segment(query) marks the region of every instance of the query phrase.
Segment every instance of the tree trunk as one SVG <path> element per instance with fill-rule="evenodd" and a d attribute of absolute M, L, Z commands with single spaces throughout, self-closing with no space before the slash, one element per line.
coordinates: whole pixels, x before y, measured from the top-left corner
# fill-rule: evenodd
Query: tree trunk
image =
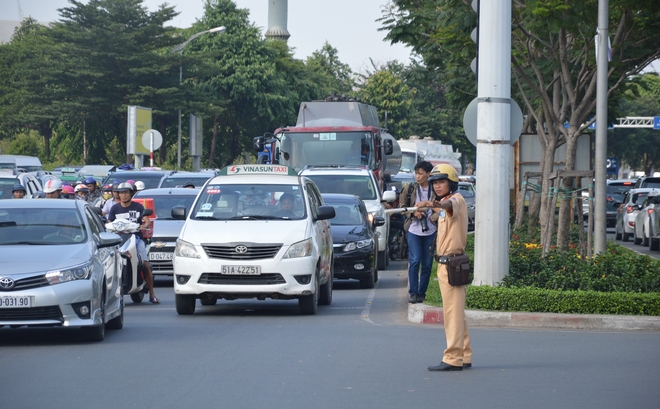
<path fill-rule="evenodd" d="M 571 197 L 566 198 L 567 194 L 560 194 L 561 203 L 559 211 L 559 216 L 557 238 L 557 245 L 560 250 L 568 250 L 568 242 L 569 228 L 571 221 L 571 213 L 570 211 Z M 567 171 L 571 171 L 575 170 L 575 164 L 577 145 L 577 139 L 579 135 L 576 134 L 577 128 L 574 126 L 570 126 L 566 144 L 566 161 L 564 169 Z M 573 189 L 573 178 L 564 178 L 562 184 L 563 191 L 567 192 Z"/>
<path fill-rule="evenodd" d="M 540 172 L 542 173 L 541 184 L 542 186 L 540 202 L 540 213 L 539 222 L 540 220 L 542 247 L 545 243 L 544 240 L 548 235 L 547 229 L 554 224 L 555 207 L 552 198 L 549 194 L 552 184 L 550 177 L 553 172 L 555 151 L 556 149 L 556 138 L 550 137 L 548 139 L 548 143 L 542 151 L 542 154 L 540 166 Z"/>
<path fill-rule="evenodd" d="M 215 168 L 214 163 L 216 150 L 218 133 L 219 125 L 219 117 L 215 115 L 214 119 L 213 132 L 210 151 L 208 164 L 207 168 Z"/>
<path fill-rule="evenodd" d="M 161 121 L 160 126 L 160 132 L 162 136 L 163 134 L 163 142 L 159 150 L 159 154 L 158 155 L 159 159 L 159 163 L 161 166 L 165 163 L 166 159 L 167 148 L 167 144 L 166 142 L 167 138 L 165 138 L 167 128 L 167 124 L 165 121 Z"/>
<path fill-rule="evenodd" d="M 52 137 L 52 129 L 50 120 L 45 120 L 47 121 L 42 122 L 40 126 L 40 132 L 44 139 L 44 152 L 47 159 L 50 160 L 51 151 L 50 144 L 50 140 Z"/>

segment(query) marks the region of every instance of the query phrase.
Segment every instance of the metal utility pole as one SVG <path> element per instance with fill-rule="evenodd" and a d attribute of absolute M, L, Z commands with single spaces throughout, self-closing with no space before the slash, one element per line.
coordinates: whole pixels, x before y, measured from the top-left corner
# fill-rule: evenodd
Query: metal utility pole
<path fill-rule="evenodd" d="M 474 285 L 494 285 L 502 280 L 509 270 L 509 202 L 511 155 L 510 137 L 511 129 L 511 30 L 512 0 L 507 0 L 480 1 L 478 77 L 477 140 L 477 177 L 479 181 L 476 199 L 479 204 L 476 208 Z"/>
<path fill-rule="evenodd" d="M 598 17 L 597 91 L 596 112 L 596 126 L 595 159 L 594 163 L 595 171 L 595 193 L 594 197 L 595 215 L 594 240 L 594 254 L 598 255 L 606 250 L 606 185 L 607 131 L 608 125 L 607 121 L 608 81 L 608 57 L 609 53 L 608 38 L 608 0 L 599 0 Z"/>
<path fill-rule="evenodd" d="M 186 41 L 174 47 L 170 52 L 178 52 L 182 55 L 183 48 L 194 39 L 200 36 L 209 33 L 221 32 L 220 33 L 227 31 L 224 26 L 220 26 L 211 29 L 196 33 L 192 36 Z M 181 120 L 181 108 L 178 111 L 178 129 L 177 152 L 177 170 L 180 170 L 181 166 L 181 133 L 182 129 Z M 182 64 L 180 64 L 179 86 L 182 82 Z"/>

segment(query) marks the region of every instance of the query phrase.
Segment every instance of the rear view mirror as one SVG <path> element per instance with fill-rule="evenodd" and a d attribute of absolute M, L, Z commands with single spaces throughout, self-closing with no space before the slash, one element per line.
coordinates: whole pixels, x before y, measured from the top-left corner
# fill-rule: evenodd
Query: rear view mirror
<path fill-rule="evenodd" d="M 258 136 L 253 139 L 253 150 L 256 152 L 262 152 L 264 149 L 265 142 L 265 138 L 262 136 Z"/>

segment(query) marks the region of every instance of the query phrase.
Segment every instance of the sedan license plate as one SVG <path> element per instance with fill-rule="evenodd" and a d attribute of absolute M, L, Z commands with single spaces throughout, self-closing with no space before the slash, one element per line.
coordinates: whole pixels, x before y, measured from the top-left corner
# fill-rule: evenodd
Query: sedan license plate
<path fill-rule="evenodd" d="M 31 308 L 32 297 L 30 296 L 4 296 L 0 298 L 0 308 Z"/>
<path fill-rule="evenodd" d="M 172 252 L 150 252 L 149 255 L 149 260 L 158 261 L 169 261 L 173 260 L 174 253 Z"/>
<path fill-rule="evenodd" d="M 221 274 L 236 275 L 260 275 L 261 271 L 260 266 L 251 266 L 231 265 L 229 266 L 223 265 L 221 270 Z"/>

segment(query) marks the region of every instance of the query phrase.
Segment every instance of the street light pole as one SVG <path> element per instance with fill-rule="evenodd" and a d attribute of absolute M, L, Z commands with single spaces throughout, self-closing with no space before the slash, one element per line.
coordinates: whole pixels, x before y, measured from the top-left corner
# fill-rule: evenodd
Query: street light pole
<path fill-rule="evenodd" d="M 226 31 L 226 27 L 220 26 L 211 29 L 196 33 L 184 42 L 176 46 L 172 50 L 172 52 L 178 52 L 182 55 L 183 48 L 190 42 L 194 39 L 200 36 L 208 33 L 212 33 L 219 32 L 221 33 Z M 181 120 L 181 108 L 178 111 L 178 128 L 177 151 L 177 170 L 180 170 L 181 166 L 181 150 L 182 152 L 181 144 L 182 146 L 181 139 L 182 139 L 181 134 L 182 127 Z M 179 85 L 183 84 L 182 83 L 182 63 L 180 63 Z"/>

